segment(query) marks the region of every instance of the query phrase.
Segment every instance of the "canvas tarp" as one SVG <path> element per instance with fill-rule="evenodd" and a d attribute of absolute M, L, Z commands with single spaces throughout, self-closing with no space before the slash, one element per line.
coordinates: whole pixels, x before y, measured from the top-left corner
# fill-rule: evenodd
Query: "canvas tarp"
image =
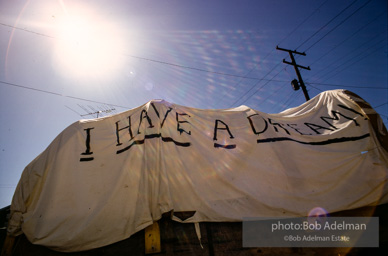
<path fill-rule="evenodd" d="M 31 242 L 66 252 L 86 250 L 99 247 L 125 239 L 159 219 L 164 212 L 192 212 L 192 216 L 186 219 L 172 218 L 177 221 L 194 222 L 210 221 L 214 222 L 241 221 L 243 217 L 282 217 L 305 216 L 316 207 L 332 212 L 387 202 L 387 177 L 388 173 L 387 132 L 380 118 L 370 105 L 354 94 L 342 89 L 324 92 L 298 107 L 276 114 L 268 114 L 243 106 L 237 108 L 221 110 L 208 110 L 186 107 L 159 100 L 153 100 L 141 106 L 116 115 L 92 120 L 82 120 L 71 125 L 58 135 L 48 148 L 26 167 L 15 192 L 11 207 L 11 217 L 8 232 L 13 235 L 24 233 Z"/>

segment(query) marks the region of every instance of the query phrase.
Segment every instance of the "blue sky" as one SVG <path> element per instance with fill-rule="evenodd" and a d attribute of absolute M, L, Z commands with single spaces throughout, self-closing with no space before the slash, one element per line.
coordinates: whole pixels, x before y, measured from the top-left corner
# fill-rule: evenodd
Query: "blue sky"
<path fill-rule="evenodd" d="M 297 64 L 304 66 L 310 66 L 311 70 L 300 70 L 311 98 L 323 91 L 335 89 L 347 89 L 356 93 L 370 103 L 388 124 L 387 48 L 387 2 L 383 0 L 360 0 L 354 1 L 332 0 L 283 0 L 163 1 L 150 0 L 140 1 L 54 1 L 50 0 L 20 1 L 0 0 L 0 208 L 10 204 L 16 185 L 25 166 L 41 153 L 58 134 L 70 124 L 82 118 L 93 118 L 97 115 L 84 115 L 98 111 L 113 110 L 109 114 L 121 112 L 138 106 L 154 99 L 163 99 L 177 104 L 204 109 L 220 109 L 246 105 L 266 113 L 277 113 L 305 102 L 302 91 L 293 91 L 289 82 L 297 77 L 293 67 L 282 63 L 283 58 L 290 61 L 287 53 L 275 50 L 276 46 L 306 52 L 306 56 L 296 56 Z"/>

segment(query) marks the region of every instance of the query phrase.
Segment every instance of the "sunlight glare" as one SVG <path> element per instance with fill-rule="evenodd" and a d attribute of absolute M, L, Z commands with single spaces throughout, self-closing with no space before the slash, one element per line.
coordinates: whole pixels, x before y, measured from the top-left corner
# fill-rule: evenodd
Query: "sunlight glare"
<path fill-rule="evenodd" d="M 53 64 L 58 72 L 65 77 L 72 78 L 94 80 L 105 80 L 110 79 L 117 75 L 117 71 L 124 65 L 124 59 L 121 52 L 124 46 L 124 44 L 117 27 L 108 20 L 103 20 L 100 15 L 97 15 L 89 11 L 83 9 L 72 15 L 67 14 L 63 17 L 59 19 L 57 29 L 57 42 L 54 53 Z"/>

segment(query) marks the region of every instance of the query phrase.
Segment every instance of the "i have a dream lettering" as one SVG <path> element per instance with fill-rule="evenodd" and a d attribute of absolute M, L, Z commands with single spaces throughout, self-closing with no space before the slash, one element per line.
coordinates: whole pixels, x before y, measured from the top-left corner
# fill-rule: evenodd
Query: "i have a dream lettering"
<path fill-rule="evenodd" d="M 212 122 L 214 126 L 206 132 L 212 133 L 213 148 L 223 150 L 233 150 L 238 148 L 239 140 L 238 133 L 235 132 L 236 127 L 242 128 L 256 137 L 252 142 L 257 144 L 266 143 L 286 142 L 313 145 L 325 145 L 329 144 L 360 140 L 369 137 L 370 133 L 362 133 L 356 135 L 326 138 L 323 135 L 321 140 L 312 140 L 308 138 L 334 132 L 340 129 L 346 123 L 354 128 L 360 128 L 367 119 L 363 114 L 356 110 L 342 104 L 337 104 L 334 108 L 327 112 L 327 115 L 314 116 L 305 121 L 295 122 L 287 122 L 287 119 L 278 120 L 272 115 L 255 113 L 247 115 L 236 123 L 234 119 L 230 120 L 227 114 L 220 113 Z M 192 140 L 196 140 L 196 134 L 192 132 L 194 123 L 198 123 L 200 117 L 177 110 L 169 106 L 161 105 L 163 109 L 158 108 L 152 101 L 149 106 L 129 115 L 124 119 L 119 119 L 112 124 L 116 139 L 110 143 L 115 144 L 115 154 L 121 154 L 136 146 L 144 145 L 145 141 L 151 139 L 159 139 L 165 143 L 172 143 L 179 147 L 184 147 L 189 148 L 192 144 Z M 84 129 L 85 137 L 85 149 L 81 153 L 80 161 L 86 162 L 94 160 L 94 154 L 93 143 L 100 139 L 94 135 L 96 132 L 96 127 L 91 126 Z M 220 140 L 221 135 L 225 139 Z M 265 135 L 271 134 L 270 138 Z"/>

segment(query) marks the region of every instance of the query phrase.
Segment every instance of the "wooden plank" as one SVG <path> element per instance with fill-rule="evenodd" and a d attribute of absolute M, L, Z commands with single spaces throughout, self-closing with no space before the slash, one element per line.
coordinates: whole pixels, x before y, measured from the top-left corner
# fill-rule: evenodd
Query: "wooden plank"
<path fill-rule="evenodd" d="M 159 223 L 154 221 L 153 225 L 149 226 L 145 229 L 145 252 L 146 254 L 159 253 L 161 252 L 161 244 Z"/>
<path fill-rule="evenodd" d="M 5 239 L 3 247 L 1 252 L 1 256 L 10 256 L 12 255 L 15 239 L 17 237 L 7 235 Z"/>

